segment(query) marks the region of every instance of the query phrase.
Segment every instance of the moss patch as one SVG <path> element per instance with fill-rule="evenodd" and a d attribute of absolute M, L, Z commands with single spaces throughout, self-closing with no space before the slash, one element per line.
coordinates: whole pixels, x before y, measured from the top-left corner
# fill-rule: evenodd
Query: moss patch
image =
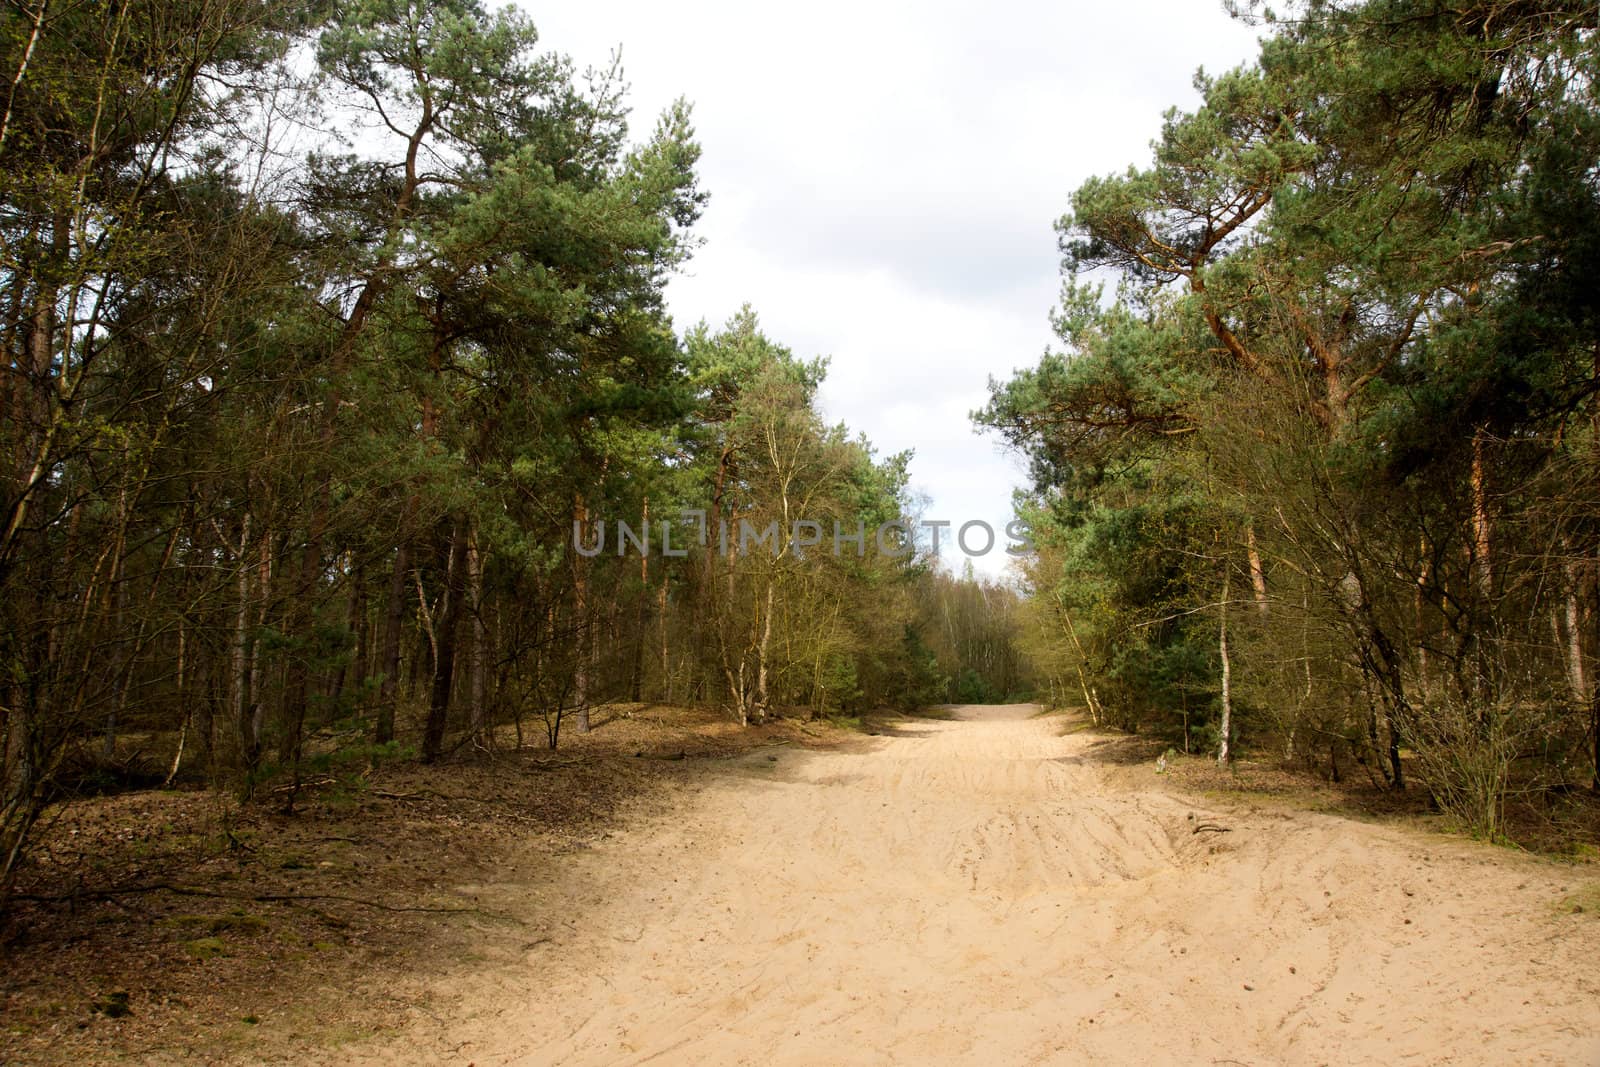
<path fill-rule="evenodd" d="M 209 959 L 225 955 L 227 950 L 227 944 L 219 937 L 206 937 L 183 942 L 182 947 L 186 954 L 197 959 Z"/>

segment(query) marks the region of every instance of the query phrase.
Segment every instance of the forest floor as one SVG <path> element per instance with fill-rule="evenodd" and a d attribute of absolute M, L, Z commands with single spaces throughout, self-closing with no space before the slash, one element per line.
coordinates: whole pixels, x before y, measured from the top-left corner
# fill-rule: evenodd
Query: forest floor
<path fill-rule="evenodd" d="M 406 761 L 353 766 L 308 779 L 292 816 L 282 815 L 284 788 L 269 784 L 252 804 L 205 790 L 148 790 L 76 801 L 53 810 L 19 888 L 22 896 L 0 928 L 0 1063 L 298 1062 L 313 1048 L 339 1059 L 337 1050 L 428 1016 L 428 983 L 503 947 L 535 941 L 529 922 L 571 856 L 598 845 L 617 828 L 664 817 L 692 793 L 711 768 L 749 752 L 861 742 L 863 734 L 824 723 L 787 720 L 744 730 L 712 711 L 653 705 L 615 705 L 599 710 L 591 735 L 564 729 L 559 750 L 547 749 L 540 724 L 521 750 L 508 730 L 497 753 L 471 753 L 430 768 Z M 472 889 L 475 881 L 525 883 L 525 892 L 507 906 Z"/>
<path fill-rule="evenodd" d="M 521 753 L 433 772 L 409 768 L 342 793 L 331 785 L 298 817 L 184 815 L 204 797 L 143 793 L 75 806 L 45 867 L 72 862 L 61 841 L 98 834 L 88 855 L 130 833 L 150 855 L 115 884 L 167 883 L 217 896 L 158 891 L 95 899 L 107 872 L 87 871 L 81 901 L 29 904 L 6 950 L 0 1062 L 591 1063 L 1447 1063 L 1600 1064 L 1600 864 L 1528 855 L 1437 833 L 1414 813 L 1396 814 L 1263 772 L 1219 777 L 1182 758 L 1158 775 L 1147 743 L 1083 730 L 1078 722 L 1016 706 L 947 708 L 943 717 L 874 721 L 873 737 L 794 721 L 743 733 L 690 713 L 638 709 L 553 754 Z M 170 840 L 198 833 L 189 868 L 172 866 Z"/>

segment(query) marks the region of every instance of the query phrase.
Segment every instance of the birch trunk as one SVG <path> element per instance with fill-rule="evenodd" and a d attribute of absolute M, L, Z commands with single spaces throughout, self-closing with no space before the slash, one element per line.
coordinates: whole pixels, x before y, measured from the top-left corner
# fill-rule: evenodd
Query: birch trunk
<path fill-rule="evenodd" d="M 775 580 L 769 579 L 767 586 L 762 632 L 757 651 L 757 668 L 756 695 L 752 710 L 754 720 L 759 723 L 765 720 L 770 706 L 768 656 L 772 632 L 772 621 L 775 598 Z"/>
<path fill-rule="evenodd" d="M 1568 559 L 1564 566 L 1567 583 L 1564 601 L 1567 676 L 1574 701 L 1581 705 L 1588 700 L 1588 687 L 1582 649 L 1581 628 L 1581 615 L 1577 594 L 1579 583 L 1577 565 Z"/>

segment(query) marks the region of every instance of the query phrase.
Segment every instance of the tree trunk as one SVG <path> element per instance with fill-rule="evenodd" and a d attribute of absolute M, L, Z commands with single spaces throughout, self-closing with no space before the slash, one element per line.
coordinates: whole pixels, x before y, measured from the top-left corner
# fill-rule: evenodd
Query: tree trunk
<path fill-rule="evenodd" d="M 1472 442 L 1472 458 L 1470 475 L 1472 510 L 1472 572 L 1475 588 L 1484 601 L 1486 611 L 1491 600 L 1493 586 L 1491 560 L 1491 525 L 1487 494 L 1485 466 L 1485 436 L 1483 428 L 1475 430 Z"/>
<path fill-rule="evenodd" d="M 161 788 L 169 788 L 180 768 L 191 721 L 194 716 L 186 701 L 185 661 L 186 657 L 186 632 L 181 614 L 177 621 L 177 644 L 175 670 L 175 691 L 181 719 L 180 731 L 175 753 L 168 773 Z"/>
<path fill-rule="evenodd" d="M 419 628 L 421 638 L 425 640 L 428 649 L 426 678 L 431 679 L 437 668 L 439 654 L 437 631 L 434 613 L 428 601 L 422 574 L 419 568 L 413 575 L 418 604 L 417 612 L 420 623 Z M 409 691 L 416 694 L 421 688 L 424 674 L 422 666 L 424 660 L 421 653 L 423 641 L 419 640 L 417 644 L 418 652 L 412 659 Z M 448 571 L 448 546 L 446 546 L 443 559 L 439 561 L 442 571 Z"/>
<path fill-rule="evenodd" d="M 646 619 L 649 588 L 649 559 L 648 550 L 649 504 L 646 498 L 643 508 L 643 522 L 647 539 L 646 550 L 640 555 L 640 573 L 641 585 L 635 604 L 634 628 L 630 682 L 630 700 L 638 704 L 642 698 L 642 679 L 646 630 Z"/>
<path fill-rule="evenodd" d="M 668 595 L 668 576 L 663 565 L 658 607 L 659 618 L 660 656 L 662 679 L 663 700 L 670 705 L 673 700 L 673 682 L 669 654 Z"/>
<path fill-rule="evenodd" d="M 1227 607 L 1229 592 L 1229 573 L 1225 564 L 1219 615 L 1219 651 L 1221 671 L 1221 716 L 1218 761 L 1219 765 L 1226 765 L 1231 759 L 1230 739 L 1231 735 L 1231 663 L 1228 646 Z"/>
<path fill-rule="evenodd" d="M 765 721 L 770 706 L 768 654 L 772 631 L 772 621 L 775 598 L 775 580 L 769 579 L 767 586 L 762 634 L 757 648 L 757 669 L 756 694 L 753 706 L 753 718 L 758 724 Z"/>
<path fill-rule="evenodd" d="M 127 489 L 125 484 L 119 494 L 119 514 L 118 533 L 112 549 L 112 556 L 108 578 L 108 615 L 111 622 L 111 633 L 117 636 L 109 648 L 110 674 L 116 681 L 117 691 L 115 696 L 108 704 L 102 747 L 102 758 L 109 762 L 114 758 L 115 753 L 119 714 L 126 709 L 132 678 L 132 664 L 128 661 L 130 649 L 122 638 L 124 630 L 123 534 L 128 525 Z M 142 640 L 142 629 L 136 644 Z"/>
<path fill-rule="evenodd" d="M 1379 622 L 1376 611 L 1367 593 L 1367 586 L 1353 536 L 1347 536 L 1346 606 L 1360 640 L 1360 651 L 1363 679 L 1375 682 L 1382 691 L 1388 737 L 1389 782 L 1396 791 L 1404 790 L 1405 784 L 1400 752 L 1400 720 L 1410 714 L 1399 652 Z"/>
<path fill-rule="evenodd" d="M 1566 663 L 1569 686 L 1575 703 L 1581 706 L 1588 701 L 1588 690 L 1585 666 L 1583 660 L 1581 629 L 1581 616 L 1578 598 L 1578 570 L 1576 564 L 1569 559 L 1563 566 L 1567 581 L 1564 600 L 1566 655 Z"/>
<path fill-rule="evenodd" d="M 573 698 L 576 730 L 582 735 L 591 730 L 589 703 L 590 695 L 590 666 L 589 662 L 590 634 L 589 574 L 586 557 L 574 550 L 574 638 L 575 642 Z M 574 528 L 583 543 L 588 544 L 588 512 L 580 495 L 574 501 Z"/>
<path fill-rule="evenodd" d="M 1385 703 L 1385 722 L 1388 738 L 1388 757 L 1393 788 L 1397 791 L 1405 791 L 1405 780 L 1401 752 L 1400 716 L 1408 707 L 1405 700 L 1398 656 L 1381 631 L 1375 631 L 1376 637 L 1380 642 L 1379 651 L 1384 663 L 1386 684 L 1390 697 Z"/>
<path fill-rule="evenodd" d="M 1091 716 L 1092 723 L 1097 726 L 1102 725 L 1104 720 L 1103 710 L 1098 699 L 1096 690 L 1088 681 L 1084 666 L 1087 657 L 1076 633 L 1074 624 L 1062 598 L 1058 592 L 1057 605 L 1069 637 L 1072 642 L 1077 655 L 1074 665 L 1082 693 Z"/>
<path fill-rule="evenodd" d="M 197 749 L 196 760 L 207 784 L 214 784 L 217 778 L 215 746 L 215 727 L 218 692 L 215 661 L 208 657 L 201 660 L 196 669 L 196 690 L 204 693 L 197 697 L 195 733 Z"/>
<path fill-rule="evenodd" d="M 51 463 L 56 427 L 61 411 L 58 401 L 58 382 L 54 372 L 56 362 L 55 335 L 60 286 L 49 279 L 66 257 L 70 237 L 68 217 L 59 212 L 54 216 L 48 269 L 40 272 L 26 333 L 25 352 L 21 367 L 26 384 L 18 387 L 31 393 L 27 405 L 30 424 L 17 460 L 18 487 L 0 535 L 0 591 L 11 573 L 20 540 L 27 535 L 24 526 L 34 494 L 44 485 Z M 70 332 L 61 355 L 63 374 L 67 367 L 71 344 Z M 41 554 L 39 562 L 49 557 Z"/>
<path fill-rule="evenodd" d="M 446 569 L 446 588 L 439 621 L 436 628 L 436 662 L 424 734 L 423 760 L 432 763 L 442 754 L 451 696 L 458 627 L 464 597 L 467 545 L 466 520 L 458 520 L 453 531 Z"/>
<path fill-rule="evenodd" d="M 350 659 L 337 670 L 331 690 L 330 714 L 337 714 L 347 691 L 353 688 L 358 695 L 366 682 L 367 662 L 366 625 L 367 605 L 365 569 L 352 555 L 351 585 L 347 624 L 353 644 Z"/>
<path fill-rule="evenodd" d="M 1590 731 L 1592 744 L 1593 774 L 1591 789 L 1600 794 L 1600 684 L 1595 684 L 1590 699 Z M 1600 466 L 1600 404 L 1593 404 L 1591 408 L 1591 447 L 1593 460 Z M 1600 339 L 1594 343 L 1592 355 L 1592 373 L 1595 380 L 1600 382 Z M 1600 624 L 1600 574 L 1594 583 L 1595 607 L 1591 617 Z M 1600 567 L 1600 563 L 1591 562 L 1591 566 Z"/>
<path fill-rule="evenodd" d="M 1591 788 L 1595 793 L 1600 793 L 1600 686 L 1596 686 L 1594 693 L 1591 699 L 1591 733 L 1593 741 L 1592 759 L 1594 770 Z"/>
<path fill-rule="evenodd" d="M 1431 565 L 1427 557 L 1428 542 L 1425 536 L 1422 541 L 1423 561 L 1413 592 L 1413 639 L 1416 650 L 1418 678 L 1418 685 L 1425 705 L 1430 698 L 1429 660 L 1425 644 L 1425 591 L 1431 572 Z"/>
<path fill-rule="evenodd" d="M 482 736 L 487 726 L 485 695 L 485 669 L 487 634 L 484 616 L 482 562 L 475 525 L 469 525 L 467 549 L 467 577 L 469 589 L 469 602 L 471 643 L 469 653 L 469 715 L 470 729 L 475 736 Z"/>
<path fill-rule="evenodd" d="M 1591 690 L 1589 699 L 1590 713 L 1590 736 L 1592 744 L 1593 777 L 1591 787 L 1594 792 L 1600 793 L 1600 684 L 1596 684 Z M 1600 623 L 1600 580 L 1593 583 L 1596 603 L 1592 618 Z M 1600 361 L 1599 354 L 1596 361 Z"/>
<path fill-rule="evenodd" d="M 1263 566 L 1252 524 L 1245 524 L 1248 563 L 1257 611 L 1264 617 L 1269 611 L 1267 588 Z"/>
<path fill-rule="evenodd" d="M 242 521 L 240 541 L 237 556 L 236 597 L 237 601 L 233 639 L 231 683 L 231 707 L 242 766 L 248 772 L 254 770 L 259 759 L 259 736 L 254 727 L 251 697 L 254 667 L 249 638 L 251 598 L 251 573 L 253 565 L 247 558 L 250 530 L 250 517 L 247 512 Z M 270 539 L 263 536 L 264 543 Z"/>
<path fill-rule="evenodd" d="M 287 617 L 285 631 L 292 639 L 297 638 L 303 643 L 289 649 L 282 705 L 282 733 L 279 739 L 279 757 L 281 762 L 298 768 L 302 747 L 303 731 L 310 700 L 310 658 L 312 646 L 309 641 L 314 621 L 319 582 L 323 568 L 322 549 L 331 502 L 325 501 L 314 506 L 307 537 L 300 559 L 300 570 L 285 610 Z M 294 796 L 292 791 L 285 808 L 292 807 Z M 331 485 L 324 487 L 324 494 L 331 497 Z"/>

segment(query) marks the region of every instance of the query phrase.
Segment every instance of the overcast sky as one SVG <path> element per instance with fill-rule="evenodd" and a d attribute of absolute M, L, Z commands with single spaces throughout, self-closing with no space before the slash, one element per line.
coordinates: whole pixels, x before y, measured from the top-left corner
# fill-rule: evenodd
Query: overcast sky
<path fill-rule="evenodd" d="M 816 2 L 793 4 L 589 0 L 556 4 L 520 0 L 540 30 L 543 47 L 599 67 L 621 46 L 637 137 L 647 136 L 657 114 L 676 96 L 690 99 L 702 148 L 702 183 L 712 198 L 698 230 L 706 243 L 667 293 L 679 331 L 703 318 L 717 326 L 749 301 L 769 336 L 803 356 L 827 355 L 833 362 L 821 397 L 827 416 L 866 433 L 883 454 L 913 448 L 912 487 L 929 495 L 931 519 L 984 519 L 1000 530 L 1011 517 L 1011 490 L 1026 481 L 1021 463 L 975 433 L 967 414 L 985 402 L 987 379 L 1033 363 L 1052 340 L 1047 318 L 1060 286 L 1053 223 L 1082 179 L 1146 162 L 1165 107 L 1193 107 L 1195 68 L 1219 72 L 1254 57 L 1257 31 L 1228 19 L 1218 0 L 1059 0 L 1053 3 Z M 976 563 L 991 574 L 1005 565 L 999 552 Z"/>

